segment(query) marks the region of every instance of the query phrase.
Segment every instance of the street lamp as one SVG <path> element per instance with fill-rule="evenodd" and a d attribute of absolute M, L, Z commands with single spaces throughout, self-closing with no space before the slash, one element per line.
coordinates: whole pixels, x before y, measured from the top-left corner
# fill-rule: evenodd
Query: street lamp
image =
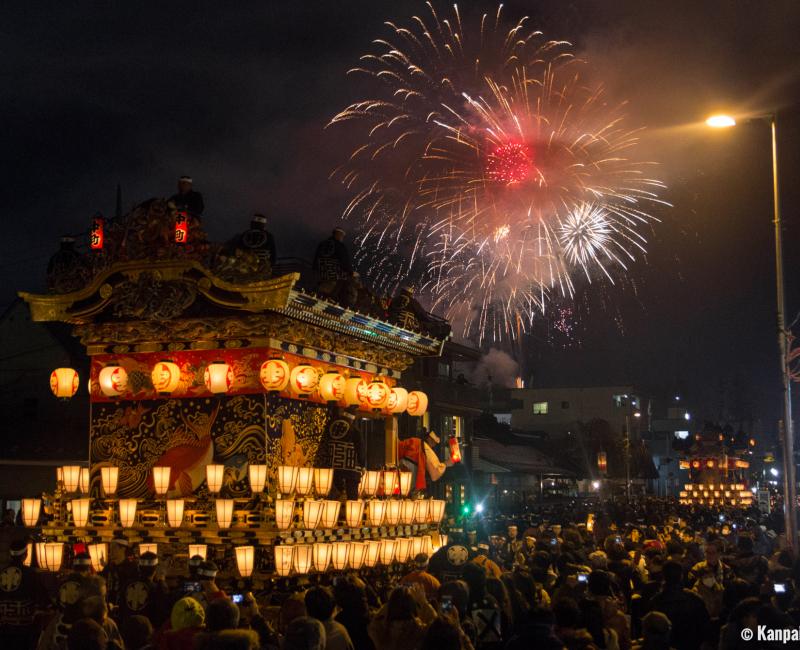
<path fill-rule="evenodd" d="M 763 120 L 769 124 L 771 135 L 772 173 L 776 279 L 776 291 L 778 338 L 781 370 L 783 385 L 784 413 L 782 442 L 783 446 L 784 517 L 787 542 L 793 553 L 797 554 L 796 538 L 797 532 L 795 470 L 791 391 L 791 379 L 788 361 L 788 349 L 787 332 L 785 324 L 785 300 L 779 184 L 777 145 L 777 120 L 775 112 L 746 119 L 745 123 L 753 119 Z M 723 128 L 735 126 L 737 121 L 732 116 L 719 114 L 708 118 L 705 124 L 715 128 Z"/>

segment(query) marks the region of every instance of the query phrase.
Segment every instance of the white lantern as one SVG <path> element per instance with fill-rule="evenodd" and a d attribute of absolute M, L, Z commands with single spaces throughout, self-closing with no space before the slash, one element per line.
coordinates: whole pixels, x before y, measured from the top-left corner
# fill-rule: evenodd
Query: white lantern
<path fill-rule="evenodd" d="M 303 502 L 303 516 L 304 528 L 307 530 L 311 530 L 316 529 L 319 524 L 323 512 L 324 502 L 315 500 L 307 500 Z"/>
<path fill-rule="evenodd" d="M 389 399 L 387 405 L 387 409 L 390 413 L 395 414 L 403 413 L 407 409 L 408 393 L 406 389 L 398 387 L 394 387 L 390 391 Z"/>
<path fill-rule="evenodd" d="M 37 498 L 26 498 L 22 500 L 22 516 L 24 525 L 28 527 L 35 527 L 37 524 L 40 516 L 41 508 L 41 500 Z"/>
<path fill-rule="evenodd" d="M 398 487 L 398 474 L 396 470 L 384 470 L 383 475 L 383 494 L 387 497 L 394 495 Z"/>
<path fill-rule="evenodd" d="M 446 503 L 444 500 L 440 500 L 434 499 L 431 503 L 429 514 L 430 521 L 437 524 L 441 522 L 444 516 Z"/>
<path fill-rule="evenodd" d="M 338 402 L 344 398 L 346 383 L 345 377 L 336 371 L 330 370 L 323 375 L 319 383 L 319 388 L 320 396 L 325 400 L 329 402 Z"/>
<path fill-rule="evenodd" d="M 168 491 L 170 486 L 171 470 L 171 466 L 154 466 L 152 469 L 155 493 L 160 496 L 165 495 Z"/>
<path fill-rule="evenodd" d="M 298 495 L 305 496 L 311 492 L 313 484 L 313 468 L 305 467 L 299 467 L 297 468 L 296 490 Z"/>
<path fill-rule="evenodd" d="M 85 494 L 89 494 L 90 476 L 90 469 L 87 467 L 82 467 L 80 471 L 79 480 L 79 491 Z"/>
<path fill-rule="evenodd" d="M 60 467 L 56 467 L 56 479 L 57 487 L 59 487 L 63 489 L 63 484 L 64 480 L 63 475 L 63 467 L 59 466 Z"/>
<path fill-rule="evenodd" d="M 367 512 L 368 510 L 367 518 L 369 525 L 373 527 L 379 527 L 383 522 L 386 510 L 386 501 L 376 500 L 370 500 L 367 505 Z"/>
<path fill-rule="evenodd" d="M 189 558 L 200 556 L 205 562 L 207 555 L 207 544 L 189 544 L 188 547 L 188 554 Z"/>
<path fill-rule="evenodd" d="M 62 399 L 70 399 L 76 392 L 79 385 L 79 375 L 73 368 L 57 368 L 51 373 L 50 380 L 50 386 L 51 390 L 56 397 Z"/>
<path fill-rule="evenodd" d="M 431 501 L 427 499 L 424 499 L 416 501 L 416 508 L 414 516 L 414 523 L 421 524 L 426 524 L 429 520 L 429 513 Z"/>
<path fill-rule="evenodd" d="M 363 500 L 348 500 L 346 503 L 346 521 L 348 526 L 352 528 L 359 528 L 362 524 L 364 505 Z"/>
<path fill-rule="evenodd" d="M 119 509 L 120 523 L 125 528 L 133 527 L 136 517 L 137 503 L 137 499 L 119 499 Z"/>
<path fill-rule="evenodd" d="M 234 381 L 234 376 L 230 365 L 222 361 L 214 361 L 207 366 L 204 375 L 204 382 L 207 389 L 212 393 L 216 394 L 227 393 Z"/>
<path fill-rule="evenodd" d="M 294 546 L 286 545 L 279 545 L 274 547 L 275 565 L 277 575 L 284 577 L 288 576 L 291 571 L 293 563 Z"/>
<path fill-rule="evenodd" d="M 390 388 L 380 376 L 376 376 L 369 384 L 367 389 L 365 402 L 368 407 L 374 411 L 378 412 L 385 408 L 389 402 Z"/>
<path fill-rule="evenodd" d="M 397 544 L 395 553 L 397 561 L 401 563 L 404 563 L 408 561 L 411 548 L 411 539 L 407 538 L 399 538 L 396 540 Z"/>
<path fill-rule="evenodd" d="M 81 467 L 76 465 L 72 465 L 68 466 L 63 466 L 62 470 L 64 487 L 65 491 L 70 492 L 75 492 L 78 490 L 80 483 L 80 475 Z"/>
<path fill-rule="evenodd" d="M 45 553 L 45 549 L 47 542 L 35 542 L 36 558 L 38 567 L 43 570 L 47 570 L 46 563 Z"/>
<path fill-rule="evenodd" d="M 332 545 L 332 556 L 331 561 L 334 569 L 340 571 L 344 570 L 347 564 L 350 542 L 334 542 Z"/>
<path fill-rule="evenodd" d="M 312 562 L 312 544 L 298 544 L 295 548 L 295 550 L 293 562 L 295 571 L 299 575 L 306 575 L 310 571 Z"/>
<path fill-rule="evenodd" d="M 368 383 L 362 377 L 358 376 L 356 377 L 352 377 L 346 380 L 345 389 L 344 400 L 347 406 L 360 406 L 365 402 Z"/>
<path fill-rule="evenodd" d="M 316 571 L 321 573 L 327 569 L 330 561 L 332 550 L 331 544 L 325 543 L 315 543 L 313 546 L 313 564 Z"/>
<path fill-rule="evenodd" d="M 397 543 L 395 539 L 383 539 L 380 554 L 381 563 L 386 566 L 391 565 L 395 554 L 396 543 Z"/>
<path fill-rule="evenodd" d="M 243 578 L 247 578 L 252 575 L 254 567 L 254 546 L 239 546 L 235 547 L 236 560 L 238 571 Z"/>
<path fill-rule="evenodd" d="M 356 542 L 350 541 L 348 564 L 352 570 L 360 570 L 364 564 L 367 547 L 365 543 L 361 542 Z"/>
<path fill-rule="evenodd" d="M 54 572 L 58 572 L 61 567 L 63 556 L 63 543 L 44 543 L 44 567 L 47 571 Z"/>
<path fill-rule="evenodd" d="M 341 503 L 336 500 L 326 500 L 324 503 L 322 518 L 322 524 L 325 529 L 332 529 L 337 526 L 341 507 Z"/>
<path fill-rule="evenodd" d="M 419 536 L 411 537 L 411 543 L 410 558 L 413 559 L 417 557 L 420 554 L 424 552 L 424 542 L 423 537 Z"/>
<path fill-rule="evenodd" d="M 158 555 L 158 543 L 138 543 L 139 557 L 147 553 L 153 553 L 154 555 Z"/>
<path fill-rule="evenodd" d="M 268 392 L 279 392 L 285 390 L 288 385 L 290 378 L 290 372 L 288 364 L 280 358 L 273 358 L 263 363 L 260 370 L 259 378 L 262 385 Z"/>
<path fill-rule="evenodd" d="M 400 492 L 400 496 L 406 497 L 409 495 L 411 487 L 413 475 L 412 472 L 401 471 L 399 472 Z"/>
<path fill-rule="evenodd" d="M 402 504 L 403 502 L 397 499 L 390 499 L 386 501 L 387 507 L 385 516 L 387 525 L 392 526 L 397 526 L 400 521 L 401 517 Z"/>
<path fill-rule="evenodd" d="M 151 379 L 154 387 L 157 392 L 164 395 L 169 394 L 175 391 L 180 381 L 181 375 L 179 366 L 175 363 L 169 360 L 164 360 L 157 363 L 154 367 L 151 373 Z"/>
<path fill-rule="evenodd" d="M 206 466 L 206 474 L 207 486 L 210 493 L 215 494 L 219 493 L 222 487 L 224 475 L 225 466 L 220 464 L 210 464 Z"/>
<path fill-rule="evenodd" d="M 284 466 L 278 466 L 278 489 L 281 494 L 289 495 L 293 494 L 297 478 L 299 468 L 294 466 Z"/>
<path fill-rule="evenodd" d="M 408 393 L 407 404 L 407 411 L 410 416 L 422 416 L 427 411 L 428 403 L 428 397 L 424 392 L 418 391 L 412 391 Z"/>
<path fill-rule="evenodd" d="M 96 573 L 100 573 L 105 567 L 107 563 L 108 553 L 108 547 L 107 543 L 98 543 L 96 544 L 89 544 L 87 547 L 93 569 Z"/>
<path fill-rule="evenodd" d="M 433 541 L 431 535 L 423 536 L 423 547 L 422 552 L 426 554 L 430 558 L 433 554 L 434 550 L 433 545 Z"/>
<path fill-rule="evenodd" d="M 374 497 L 377 493 L 381 478 L 381 471 L 377 470 L 367 470 L 362 477 L 363 494 L 368 497 Z"/>
<path fill-rule="evenodd" d="M 382 544 L 381 540 L 370 540 L 366 542 L 367 548 L 365 558 L 365 565 L 370 568 L 374 567 L 379 563 Z"/>
<path fill-rule="evenodd" d="M 308 363 L 300 363 L 291 370 L 289 386 L 291 391 L 295 396 L 303 398 L 311 395 L 317 388 L 319 381 L 319 375 L 316 369 Z"/>
<path fill-rule="evenodd" d="M 259 493 L 263 491 L 266 483 L 267 473 L 267 465 L 261 464 L 248 464 L 248 474 L 250 487 L 253 494 Z"/>
<path fill-rule="evenodd" d="M 71 501 L 73 522 L 76 527 L 81 528 L 86 527 L 89 517 L 89 512 L 91 501 L 89 498 L 82 498 L 80 499 L 74 499 Z"/>
<path fill-rule="evenodd" d="M 415 500 L 403 500 L 401 504 L 401 509 L 400 522 L 405 525 L 409 525 L 414 523 L 417 507 Z"/>
<path fill-rule="evenodd" d="M 119 471 L 118 467 L 109 466 L 101 468 L 101 479 L 103 490 L 106 496 L 109 496 L 115 494 L 117 490 Z"/>
<path fill-rule="evenodd" d="M 216 511 L 218 528 L 222 529 L 229 528 L 231 524 L 233 516 L 234 500 L 232 499 L 216 499 Z"/>
<path fill-rule="evenodd" d="M 279 530 L 284 530 L 288 529 L 292 522 L 295 504 L 294 500 L 288 499 L 276 499 L 275 504 L 275 514 L 276 524 Z"/>
<path fill-rule="evenodd" d="M 332 484 L 333 474 L 333 468 L 314 468 L 314 489 L 316 496 L 324 498 L 328 496 Z"/>
<path fill-rule="evenodd" d="M 169 526 L 176 528 L 182 526 L 185 506 L 185 502 L 184 499 L 168 499 L 166 503 L 167 519 Z"/>
<path fill-rule="evenodd" d="M 127 390 L 128 382 L 128 376 L 126 371 L 122 366 L 114 365 L 101 368 L 98 378 L 98 384 L 102 393 L 108 397 L 117 397 L 123 394 Z"/>

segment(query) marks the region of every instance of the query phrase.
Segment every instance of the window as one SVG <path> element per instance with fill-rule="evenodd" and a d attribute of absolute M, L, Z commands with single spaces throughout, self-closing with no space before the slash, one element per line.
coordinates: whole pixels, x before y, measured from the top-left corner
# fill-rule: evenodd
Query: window
<path fill-rule="evenodd" d="M 496 421 L 501 424 L 505 424 L 510 425 L 511 423 L 511 413 L 495 413 L 494 416 Z"/>
<path fill-rule="evenodd" d="M 688 438 L 689 436 L 689 431 L 687 430 L 677 430 L 679 431 L 675 431 L 675 436 L 679 439 L 684 440 Z"/>
<path fill-rule="evenodd" d="M 562 401 L 561 404 L 561 408 L 564 410 L 566 410 L 570 408 L 570 405 L 568 401 Z"/>
<path fill-rule="evenodd" d="M 619 408 L 619 407 L 623 407 L 627 406 L 628 402 L 628 394 L 618 394 L 613 396 L 613 401 L 615 406 Z"/>
<path fill-rule="evenodd" d="M 533 402 L 533 414 L 539 415 L 548 413 L 548 402 Z"/>
<path fill-rule="evenodd" d="M 448 503 L 452 504 L 454 502 L 453 499 L 453 488 L 452 484 L 446 484 L 445 487 L 445 499 Z"/>
<path fill-rule="evenodd" d="M 440 361 L 438 363 L 438 373 L 437 373 L 439 377 L 443 377 L 450 378 L 451 376 L 451 367 L 449 363 Z"/>

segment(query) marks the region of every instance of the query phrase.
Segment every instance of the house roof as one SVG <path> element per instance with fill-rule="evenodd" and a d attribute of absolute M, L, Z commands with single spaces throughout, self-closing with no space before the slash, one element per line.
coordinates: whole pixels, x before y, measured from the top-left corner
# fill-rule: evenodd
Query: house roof
<path fill-rule="evenodd" d="M 573 476 L 573 472 L 555 465 L 552 458 L 529 446 L 515 445 L 505 445 L 495 440 L 487 438 L 474 438 L 473 443 L 478 450 L 479 458 L 488 462 L 505 468 L 509 471 L 542 474 L 559 474 Z"/>

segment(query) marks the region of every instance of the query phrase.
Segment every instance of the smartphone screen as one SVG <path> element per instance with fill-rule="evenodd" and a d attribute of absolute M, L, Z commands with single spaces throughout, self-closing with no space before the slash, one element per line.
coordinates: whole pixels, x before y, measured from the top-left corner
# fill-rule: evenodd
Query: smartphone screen
<path fill-rule="evenodd" d="M 244 595 L 241 593 L 235 593 L 232 595 L 232 599 L 233 603 L 238 604 L 242 603 L 244 600 Z"/>
<path fill-rule="evenodd" d="M 588 574 L 586 573 L 578 573 L 577 575 L 577 579 L 579 583 L 587 583 L 588 581 Z"/>
<path fill-rule="evenodd" d="M 448 612 L 452 609 L 453 605 L 452 600 L 452 595 L 443 595 L 441 598 L 441 602 L 440 606 L 443 613 Z"/>
<path fill-rule="evenodd" d="M 783 583 L 778 583 L 774 584 L 774 592 L 777 594 L 781 594 L 786 593 L 786 585 Z"/>

